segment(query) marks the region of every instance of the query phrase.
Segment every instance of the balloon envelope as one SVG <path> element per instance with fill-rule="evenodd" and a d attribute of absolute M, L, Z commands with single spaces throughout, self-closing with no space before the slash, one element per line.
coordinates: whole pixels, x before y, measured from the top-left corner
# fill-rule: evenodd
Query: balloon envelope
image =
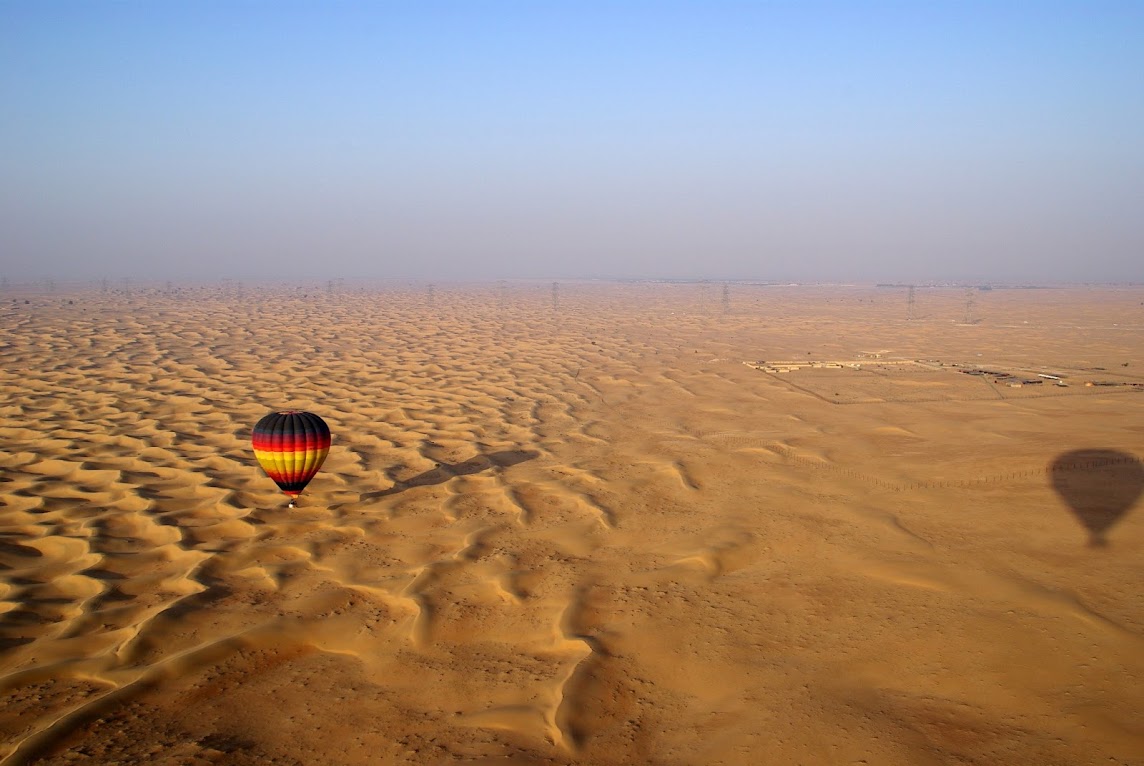
<path fill-rule="evenodd" d="M 253 428 L 252 441 L 256 458 L 267 475 L 278 484 L 284 493 L 292 497 L 298 496 L 320 468 L 328 453 L 331 442 L 331 435 L 327 424 L 318 416 L 312 413 L 295 410 L 272 412 L 262 418 Z"/>

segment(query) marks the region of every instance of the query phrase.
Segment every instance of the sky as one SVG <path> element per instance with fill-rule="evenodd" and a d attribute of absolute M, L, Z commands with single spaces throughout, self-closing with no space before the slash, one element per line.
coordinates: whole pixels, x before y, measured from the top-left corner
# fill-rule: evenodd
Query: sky
<path fill-rule="evenodd" d="M 1017 0 L 900 2 L 491 0 L 368 2 L 272 0 L 0 0 L 0 276 L 10 279 L 379 279 L 641 278 L 899 282 L 954 280 L 1009 282 L 1144 281 L 1144 2 Z"/>

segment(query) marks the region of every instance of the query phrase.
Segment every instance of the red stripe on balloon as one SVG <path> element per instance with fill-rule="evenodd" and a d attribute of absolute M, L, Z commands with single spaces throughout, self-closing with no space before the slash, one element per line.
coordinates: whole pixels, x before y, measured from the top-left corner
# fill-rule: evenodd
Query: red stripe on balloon
<path fill-rule="evenodd" d="M 258 451 L 278 452 L 302 452 L 325 449 L 331 446 L 331 436 L 327 434 L 284 434 L 278 433 L 262 434 L 256 433 L 252 435 L 252 447 Z"/>

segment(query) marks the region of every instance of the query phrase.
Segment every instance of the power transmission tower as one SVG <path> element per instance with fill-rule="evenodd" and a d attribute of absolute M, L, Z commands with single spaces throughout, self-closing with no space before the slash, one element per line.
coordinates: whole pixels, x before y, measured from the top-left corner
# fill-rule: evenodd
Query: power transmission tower
<path fill-rule="evenodd" d="M 908 291 L 907 320 L 911 320 L 915 319 L 915 286 L 910 284 Z"/>
<path fill-rule="evenodd" d="M 427 302 L 430 307 L 434 306 L 435 300 L 435 285 L 432 283 L 430 283 L 427 288 Z"/>
<path fill-rule="evenodd" d="M 559 307 L 559 282 L 552 282 L 552 305 L 553 311 L 558 311 Z"/>
<path fill-rule="evenodd" d="M 731 307 L 730 290 L 728 284 L 724 282 L 722 292 L 722 306 L 723 314 L 726 315 L 730 313 Z"/>
<path fill-rule="evenodd" d="M 973 323 L 973 309 L 975 305 L 975 289 L 971 287 L 966 290 L 965 319 L 965 323 L 969 324 Z"/>

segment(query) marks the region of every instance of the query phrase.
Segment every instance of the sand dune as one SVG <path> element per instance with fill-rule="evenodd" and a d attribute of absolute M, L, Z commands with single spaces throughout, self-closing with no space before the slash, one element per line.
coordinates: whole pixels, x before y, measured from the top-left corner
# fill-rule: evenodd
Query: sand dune
<path fill-rule="evenodd" d="M 1137 289 L 997 290 L 980 294 L 967 324 L 962 290 L 918 291 L 916 319 L 907 322 L 903 289 L 732 286 L 729 306 L 710 285 L 562 283 L 555 306 L 550 285 L 517 284 L 393 288 L 187 287 L 176 290 L 0 295 L 0 684 L 0 763 L 327 764 L 1144 763 L 1144 593 L 1144 521 L 1134 477 L 1144 450 L 1144 391 L 1130 386 L 1083 387 L 1081 376 L 1122 384 L 1143 381 L 1144 291 Z M 320 413 L 335 435 L 328 462 L 293 510 L 252 458 L 249 429 L 268 410 L 289 407 Z M 1070 386 L 1003 390 L 953 371 L 803 370 L 774 376 L 741 364 L 758 359 L 851 359 L 868 354 L 1072 372 Z M 1115 484 L 1117 509 L 1093 509 L 1053 488 L 1091 493 Z M 1117 460 L 1057 460 L 1078 450 L 1102 450 Z"/>

